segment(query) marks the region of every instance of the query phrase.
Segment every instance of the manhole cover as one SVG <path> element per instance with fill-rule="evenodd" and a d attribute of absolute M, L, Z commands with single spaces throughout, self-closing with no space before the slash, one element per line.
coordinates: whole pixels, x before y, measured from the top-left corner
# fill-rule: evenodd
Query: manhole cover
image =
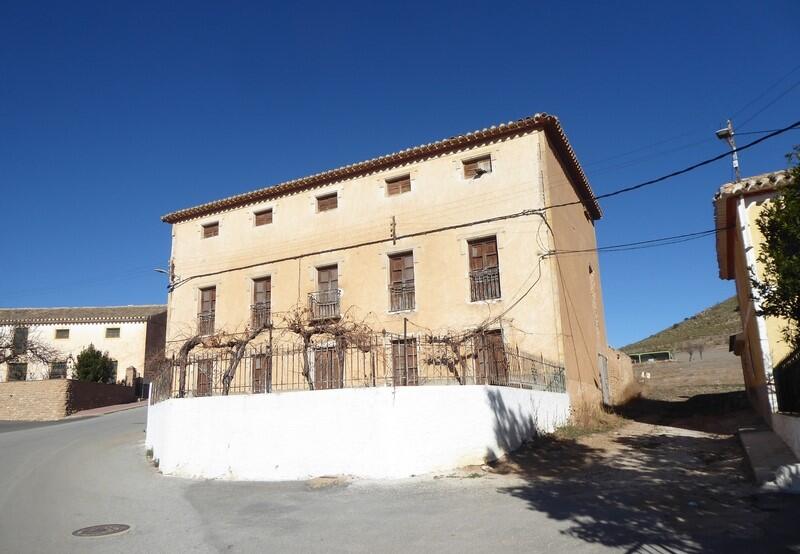
<path fill-rule="evenodd" d="M 72 535 L 78 537 L 99 537 L 112 535 L 122 533 L 130 529 L 130 525 L 120 524 L 104 524 L 100 525 L 95 525 L 79 529 L 73 532 Z"/>

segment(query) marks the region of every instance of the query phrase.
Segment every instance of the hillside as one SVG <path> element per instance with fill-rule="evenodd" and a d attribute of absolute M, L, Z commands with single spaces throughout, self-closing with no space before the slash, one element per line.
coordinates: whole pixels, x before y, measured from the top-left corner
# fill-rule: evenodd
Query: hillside
<path fill-rule="evenodd" d="M 722 344 L 726 344 L 730 335 L 737 333 L 741 330 L 741 325 L 736 297 L 732 297 L 726 300 L 706 309 L 640 341 L 625 346 L 620 349 L 627 353 L 669 350 L 674 352 L 683 350 L 686 344 L 700 342 L 707 346 Z"/>

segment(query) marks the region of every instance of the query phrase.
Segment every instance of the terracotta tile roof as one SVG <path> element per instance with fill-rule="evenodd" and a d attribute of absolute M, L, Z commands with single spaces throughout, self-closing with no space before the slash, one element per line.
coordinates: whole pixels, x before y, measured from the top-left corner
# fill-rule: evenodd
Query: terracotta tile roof
<path fill-rule="evenodd" d="M 0 325 L 7 324 L 84 323 L 99 322 L 142 322 L 155 315 L 166 312 L 166 305 L 139 305 L 135 306 L 80 307 L 28 308 L 0 308 Z"/>
<path fill-rule="evenodd" d="M 295 192 L 388 169 L 408 163 L 436 156 L 462 148 L 492 140 L 496 140 L 537 129 L 543 129 L 566 165 L 571 180 L 586 208 L 594 219 L 601 219 L 602 212 L 583 171 L 557 117 L 542 112 L 532 116 L 411 148 L 305 177 L 284 182 L 256 190 L 169 213 L 162 217 L 162 222 L 175 223 Z"/>

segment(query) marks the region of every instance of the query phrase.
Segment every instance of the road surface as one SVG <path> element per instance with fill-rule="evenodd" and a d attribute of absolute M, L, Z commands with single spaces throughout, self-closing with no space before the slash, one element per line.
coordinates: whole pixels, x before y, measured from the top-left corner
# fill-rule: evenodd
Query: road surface
<path fill-rule="evenodd" d="M 380 483 L 364 481 L 343 482 L 243 483 L 184 480 L 161 475 L 145 458 L 143 445 L 146 411 L 140 408 L 102 416 L 54 424 L 0 424 L 0 553 L 77 552 L 574 552 L 697 552 L 721 549 L 769 552 L 770 539 L 762 535 L 762 529 L 785 525 L 783 517 L 750 525 L 750 513 L 729 503 L 727 507 L 707 496 L 702 473 L 688 478 L 680 464 L 706 464 L 686 455 L 704 437 L 684 436 L 670 449 L 662 429 L 663 446 L 655 448 L 650 437 L 640 449 L 640 467 L 608 461 L 585 445 L 557 445 L 556 449 L 530 451 L 528 470 L 519 475 L 464 473 Z M 81 527 L 115 522 L 132 526 L 126 533 L 102 538 L 78 538 L 70 534 Z M 714 498 L 728 498 L 726 473 L 732 470 L 726 466 L 713 486 L 720 491 Z M 736 534 L 726 528 L 727 510 L 738 510 Z M 662 461 L 657 474 L 649 474 L 647 468 L 666 455 L 675 455 L 677 462 Z M 688 516 L 695 509 L 699 515 L 692 527 L 681 528 L 682 513 Z M 681 487 L 687 496 L 663 499 Z M 660 481 L 658 491 L 649 489 L 650 481 Z M 766 506 L 766 510 L 784 510 L 783 506 Z M 706 522 L 713 533 L 706 537 Z"/>

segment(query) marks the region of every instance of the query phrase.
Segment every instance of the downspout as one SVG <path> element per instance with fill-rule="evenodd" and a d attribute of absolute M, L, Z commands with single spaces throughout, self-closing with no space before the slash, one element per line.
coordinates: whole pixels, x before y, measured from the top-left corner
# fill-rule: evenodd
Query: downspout
<path fill-rule="evenodd" d="M 746 268 L 748 273 L 748 289 L 750 290 L 757 328 L 766 382 L 767 397 L 771 413 L 777 412 L 777 402 L 773 386 L 773 370 L 772 359 L 767 332 L 765 318 L 759 314 L 761 307 L 761 297 L 758 291 L 754 289 L 749 281 L 749 276 L 753 275 L 757 280 L 754 249 L 750 231 L 750 223 L 748 218 L 744 196 L 739 196 L 737 204 L 737 214 L 739 222 L 739 229 L 745 257 Z"/>

